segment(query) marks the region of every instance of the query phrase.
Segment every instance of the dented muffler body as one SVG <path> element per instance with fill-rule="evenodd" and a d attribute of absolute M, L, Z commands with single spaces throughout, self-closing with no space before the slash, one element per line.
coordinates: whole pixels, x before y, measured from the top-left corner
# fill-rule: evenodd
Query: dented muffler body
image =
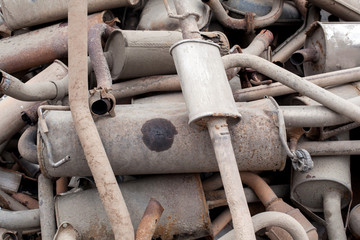
<path fill-rule="evenodd" d="M 155 198 L 163 207 L 164 211 L 158 223 L 153 237 L 165 240 L 169 239 L 194 239 L 210 235 L 211 227 L 209 214 L 199 175 L 170 175 L 147 177 L 119 184 L 130 214 L 134 229 L 137 229 L 148 203 L 151 198 Z M 58 196 L 55 203 L 56 219 L 58 227 L 65 222 L 70 223 L 81 235 L 83 239 L 113 239 L 114 237 L 108 220 L 96 189 L 92 189 Z"/>
<path fill-rule="evenodd" d="M 108 156 L 115 174 L 120 175 L 144 174 L 183 173 L 210 172 L 218 171 L 217 163 L 211 141 L 206 129 L 188 127 L 188 119 L 185 104 L 159 104 L 153 105 L 145 104 L 117 106 L 115 118 L 100 118 L 95 121 Z M 273 118 L 274 106 L 268 101 L 261 101 L 258 105 L 254 104 L 248 108 L 241 108 L 242 120 L 237 124 L 229 128 L 239 169 L 243 171 L 270 170 L 283 170 L 285 163 L 286 155 L 280 141 L 278 129 Z M 87 176 L 92 175 L 87 165 L 84 154 L 74 128 L 70 112 L 49 111 L 45 118 L 49 130 L 47 134 L 51 145 L 53 158 L 57 161 L 69 155 L 72 160 L 54 169 L 49 162 L 46 147 L 42 142 L 38 142 L 39 156 L 40 165 L 44 174 L 50 177 L 71 176 Z"/>

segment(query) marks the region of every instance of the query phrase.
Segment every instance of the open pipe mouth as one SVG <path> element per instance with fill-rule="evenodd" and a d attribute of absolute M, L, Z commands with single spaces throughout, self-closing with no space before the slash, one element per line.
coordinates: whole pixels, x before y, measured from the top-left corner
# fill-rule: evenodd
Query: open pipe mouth
<path fill-rule="evenodd" d="M 102 98 L 92 103 L 91 108 L 92 113 L 98 115 L 103 115 L 107 113 L 111 110 L 113 104 L 111 100 L 104 98 Z"/>
<path fill-rule="evenodd" d="M 304 63 L 305 58 L 302 53 L 297 52 L 293 54 L 290 59 L 291 63 L 295 65 L 300 65 Z"/>

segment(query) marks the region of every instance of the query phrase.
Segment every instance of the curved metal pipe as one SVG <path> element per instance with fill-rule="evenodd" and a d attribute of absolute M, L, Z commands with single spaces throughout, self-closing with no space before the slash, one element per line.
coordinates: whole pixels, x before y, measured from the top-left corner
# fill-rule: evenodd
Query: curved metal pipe
<path fill-rule="evenodd" d="M 229 17 L 225 10 L 222 6 L 219 0 L 201 0 L 210 7 L 217 20 L 226 27 L 234 29 L 240 29 L 244 30 L 251 31 L 258 28 L 262 28 L 267 26 L 273 23 L 278 20 L 281 15 L 284 2 L 284 0 L 274 0 L 273 5 L 271 11 L 267 15 L 253 18 L 253 14 L 247 18 L 243 19 L 237 19 Z"/>
<path fill-rule="evenodd" d="M 38 228 L 40 225 L 40 213 L 39 209 L 28 210 L 18 211 L 8 211 L 0 209 L 0 227 L 12 230 L 27 229 L 34 228 Z"/>
<path fill-rule="evenodd" d="M 36 139 L 37 131 L 37 127 L 35 126 L 29 126 L 24 132 L 19 139 L 18 144 L 18 150 L 21 156 L 32 163 L 38 164 L 37 151 Z"/>
<path fill-rule="evenodd" d="M 134 230 L 127 207 L 116 180 L 100 137 L 90 112 L 88 101 L 88 94 L 87 69 L 88 65 L 87 52 L 87 29 L 86 25 L 87 7 L 87 1 L 79 0 L 69 0 L 69 14 L 68 12 L 69 26 L 68 42 L 69 48 L 69 100 L 76 131 L 80 140 L 82 146 L 90 169 L 94 178 L 100 196 L 114 233 L 115 239 L 134 239 Z"/>
<path fill-rule="evenodd" d="M 225 68 L 236 67 L 238 66 L 243 67 L 250 67 L 259 72 L 287 86 L 292 88 L 302 94 L 309 97 L 314 100 L 322 104 L 332 110 L 338 113 L 342 114 L 351 119 L 358 122 L 360 121 L 360 107 L 318 86 L 312 83 L 306 81 L 300 77 L 268 61 L 257 56 L 245 54 L 233 54 L 222 57 Z M 347 106 L 346 108 L 343 106 Z"/>

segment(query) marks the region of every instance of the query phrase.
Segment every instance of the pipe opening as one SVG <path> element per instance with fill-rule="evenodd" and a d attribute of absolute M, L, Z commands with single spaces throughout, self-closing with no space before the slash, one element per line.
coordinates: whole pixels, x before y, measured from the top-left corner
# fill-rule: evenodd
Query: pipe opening
<path fill-rule="evenodd" d="M 91 110 L 94 114 L 99 115 L 103 115 L 110 111 L 112 104 L 110 100 L 104 98 L 96 101 L 91 105 Z"/>
<path fill-rule="evenodd" d="M 6 234 L 5 232 L 2 236 L 1 235 L 2 239 L 13 240 L 17 240 L 18 239 L 16 235 L 12 233 L 8 232 Z"/>
<path fill-rule="evenodd" d="M 300 65 L 303 64 L 305 59 L 302 53 L 296 52 L 298 53 L 294 53 L 291 57 L 290 60 L 292 64 L 296 65 Z"/>

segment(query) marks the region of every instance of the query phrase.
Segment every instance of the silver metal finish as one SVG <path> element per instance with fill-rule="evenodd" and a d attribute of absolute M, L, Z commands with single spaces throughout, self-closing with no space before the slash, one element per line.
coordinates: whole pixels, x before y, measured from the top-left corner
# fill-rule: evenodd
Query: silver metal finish
<path fill-rule="evenodd" d="M 39 177 L 38 184 L 39 200 L 40 222 L 42 239 L 45 240 L 52 240 L 54 237 L 56 230 L 55 218 L 54 199 L 53 188 L 53 184 L 52 180 L 48 179 L 41 174 Z"/>

